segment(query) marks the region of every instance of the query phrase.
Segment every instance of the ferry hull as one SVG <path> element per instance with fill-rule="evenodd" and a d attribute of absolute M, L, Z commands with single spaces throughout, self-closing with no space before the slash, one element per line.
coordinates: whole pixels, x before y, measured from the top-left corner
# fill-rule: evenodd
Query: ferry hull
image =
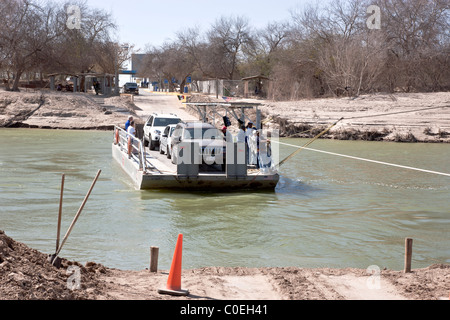
<path fill-rule="evenodd" d="M 128 158 L 128 155 L 123 151 L 119 145 L 112 144 L 112 155 L 115 160 L 132 180 L 137 189 L 141 190 L 164 189 L 191 191 L 199 190 L 204 191 L 216 191 L 225 192 L 243 190 L 274 190 L 278 183 L 280 175 L 276 174 L 265 175 L 260 173 L 250 174 L 244 177 L 229 177 L 225 174 L 213 174 L 215 173 L 200 174 L 194 177 L 182 176 L 172 173 L 167 173 L 157 170 L 153 172 L 145 172 L 139 168 L 139 163 Z"/>

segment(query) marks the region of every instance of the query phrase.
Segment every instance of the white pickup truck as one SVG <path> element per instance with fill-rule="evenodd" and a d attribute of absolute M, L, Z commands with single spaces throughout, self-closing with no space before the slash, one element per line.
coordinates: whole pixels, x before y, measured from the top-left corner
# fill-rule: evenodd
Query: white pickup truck
<path fill-rule="evenodd" d="M 177 124 L 181 122 L 181 119 L 177 115 L 173 114 L 152 114 L 145 123 L 144 128 L 144 145 L 149 146 L 150 150 L 154 150 L 159 147 L 160 143 L 161 135 L 164 130 L 168 125 L 173 124 Z"/>

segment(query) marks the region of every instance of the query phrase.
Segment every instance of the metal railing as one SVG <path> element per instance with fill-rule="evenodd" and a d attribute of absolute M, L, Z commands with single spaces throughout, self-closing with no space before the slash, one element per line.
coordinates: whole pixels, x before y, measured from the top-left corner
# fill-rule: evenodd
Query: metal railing
<path fill-rule="evenodd" d="M 133 135 L 130 134 L 121 128 L 115 125 L 114 132 L 114 143 L 120 147 L 120 150 L 126 153 L 130 159 L 132 159 L 139 164 L 139 169 L 145 172 L 147 171 L 147 164 L 145 150 L 144 146 L 142 141 Z"/>

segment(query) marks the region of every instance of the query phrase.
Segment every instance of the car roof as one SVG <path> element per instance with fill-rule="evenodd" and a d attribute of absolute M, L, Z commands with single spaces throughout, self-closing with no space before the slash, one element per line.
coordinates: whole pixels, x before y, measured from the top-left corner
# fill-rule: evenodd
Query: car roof
<path fill-rule="evenodd" d="M 188 128 L 210 128 L 217 129 L 214 126 L 208 123 L 196 122 L 184 122 L 186 123 L 182 123 Z"/>
<path fill-rule="evenodd" d="M 176 115 L 172 114 L 152 114 L 152 116 L 162 118 L 173 118 L 178 119 L 180 118 Z"/>

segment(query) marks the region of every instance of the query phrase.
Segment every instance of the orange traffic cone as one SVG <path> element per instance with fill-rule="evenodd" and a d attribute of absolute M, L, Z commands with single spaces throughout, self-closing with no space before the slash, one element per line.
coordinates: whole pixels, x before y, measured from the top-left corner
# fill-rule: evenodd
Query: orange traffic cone
<path fill-rule="evenodd" d="M 183 235 L 179 234 L 174 254 L 166 289 L 158 289 L 158 293 L 162 294 L 166 294 L 178 296 L 185 296 L 189 295 L 189 290 L 181 290 L 181 283 L 182 261 L 182 247 Z"/>

